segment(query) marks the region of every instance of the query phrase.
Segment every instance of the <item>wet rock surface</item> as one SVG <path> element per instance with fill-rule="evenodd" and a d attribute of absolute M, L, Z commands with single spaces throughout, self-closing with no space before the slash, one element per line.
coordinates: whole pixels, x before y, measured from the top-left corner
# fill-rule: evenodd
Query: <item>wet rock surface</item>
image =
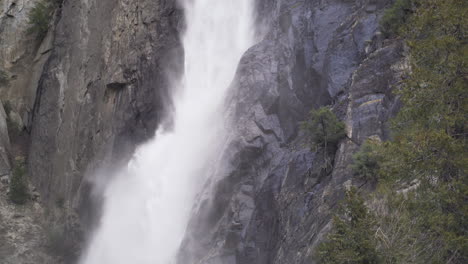
<path fill-rule="evenodd" d="M 90 232 L 98 215 L 100 196 L 92 196 L 91 183 L 102 182 L 109 173 L 98 173 L 96 168 L 106 168 L 126 161 L 136 146 L 153 136 L 158 123 L 164 118 L 165 109 L 171 107 L 168 95 L 169 79 L 180 74 L 182 68 L 183 54 L 179 39 L 180 31 L 183 27 L 182 13 L 175 0 L 141 1 L 122 0 L 78 1 L 65 1 L 56 9 L 46 37 L 41 41 L 37 41 L 34 35 L 28 34 L 28 13 L 39 0 L 18 1 L 14 0 L 2 0 L 0 4 L 0 69 L 8 76 L 8 83 L 0 87 L 0 98 L 5 108 L 8 122 L 0 122 L 0 141 L 1 174 L 5 163 L 8 167 L 4 173 L 11 173 L 8 162 L 18 155 L 26 156 L 29 180 L 38 188 L 32 194 L 39 205 L 46 211 L 45 215 L 26 208 L 18 209 L 4 201 L 6 193 L 2 192 L 2 223 L 8 221 L 7 230 L 23 227 L 27 228 L 29 243 L 26 238 L 13 242 L 29 252 L 40 251 L 38 242 L 47 234 L 35 220 L 40 220 L 51 225 L 60 225 L 59 231 L 67 235 L 59 238 L 57 243 L 67 246 L 61 249 L 76 257 L 79 246 Z M 13 243 L 9 239 L 0 253 L 1 262 L 6 259 L 12 263 L 54 263 L 36 255 L 19 259 L 16 251 L 5 250 Z M 16 210 L 24 212 L 23 222 L 11 222 L 10 213 Z M 13 143 L 11 148 L 3 144 L 4 130 L 9 132 Z M 67 263 L 73 263 L 72 257 L 61 261 Z M 174 76 L 167 76 L 170 71 Z"/>
<path fill-rule="evenodd" d="M 314 248 L 319 243 L 330 226 L 331 213 L 342 197 L 346 186 L 364 184 L 354 179 L 349 167 L 352 162 L 352 155 L 367 137 L 376 136 L 382 139 L 387 138 L 387 121 L 398 109 L 397 99 L 390 92 L 398 86 L 406 67 L 403 46 L 399 41 L 388 41 L 384 43 L 378 30 L 378 22 L 387 1 L 259 1 L 263 13 L 269 11 L 269 18 L 263 21 L 269 29 L 262 40 L 248 51 L 242 59 L 234 82 L 229 112 L 235 132 L 228 137 L 221 169 L 207 183 L 194 209 L 186 237 L 180 251 L 178 263 L 206 263 L 229 264 L 314 263 Z M 322 153 L 313 151 L 303 143 L 306 136 L 298 129 L 299 122 L 305 119 L 309 109 L 332 104 L 333 111 L 346 123 L 348 137 L 337 146 L 333 167 L 327 167 Z"/>
<path fill-rule="evenodd" d="M 109 165 L 116 166 L 127 159 L 137 145 L 153 136 L 157 125 L 164 116 L 163 100 L 166 105 L 169 82 L 166 70 L 178 74 L 183 56 L 179 40 L 181 12 L 173 1 L 134 1 L 126 0 L 116 1 L 106 0 L 102 1 L 64 1 L 55 25 L 53 48 L 40 80 L 34 107 L 28 162 L 31 179 L 38 189 L 47 208 L 57 208 L 56 204 L 63 201 L 66 211 L 78 212 L 84 228 L 89 229 L 97 218 L 96 211 L 99 198 L 91 196 L 91 184 L 105 180 L 106 174 L 95 171 Z"/>
<path fill-rule="evenodd" d="M 314 249 L 330 227 L 330 215 L 342 197 L 345 186 L 365 184 L 354 179 L 349 169 L 353 154 L 367 137 L 388 138 L 388 120 L 398 109 L 398 101 L 390 91 L 397 89 L 403 74 L 408 67 L 403 44 L 398 41 L 384 41 L 378 30 L 378 22 L 385 8 L 392 0 L 257 0 L 258 43 L 247 51 L 241 61 L 233 84 L 227 112 L 233 129 L 226 141 L 219 170 L 206 183 L 198 198 L 179 256 L 179 263 L 247 264 L 314 263 Z M 25 34 L 27 13 L 36 1 L 2 0 L 0 4 L 3 11 L 0 17 L 0 68 L 7 72 L 11 82 L 0 90 L 2 103 L 9 102 L 8 113 L 0 111 L 0 228 L 0 256 L 9 263 L 72 263 L 71 259 L 53 259 L 43 248 L 47 232 L 38 222 L 61 223 L 68 238 L 60 240 L 74 249 L 83 239 L 83 228 L 89 233 L 99 210 L 99 198 L 92 195 L 91 183 L 99 183 L 108 174 L 98 173 L 100 168 L 126 161 L 136 145 L 151 137 L 171 105 L 168 97 L 169 73 L 181 73 L 183 56 L 179 35 L 183 27 L 182 13 L 174 0 L 140 1 L 123 0 L 65 1 L 54 17 L 48 34 L 42 43 L 35 43 Z M 333 167 L 326 167 L 322 152 L 315 152 L 305 145 L 305 136 L 298 128 L 298 123 L 305 119 L 309 110 L 331 104 L 334 112 L 346 123 L 347 137 L 337 147 Z M 23 131 L 20 139 L 28 142 L 19 149 L 27 149 L 29 178 L 38 189 L 25 207 L 17 208 L 7 201 L 6 194 L 11 170 L 10 163 L 16 146 L 11 146 L 6 122 L 7 116 Z"/>

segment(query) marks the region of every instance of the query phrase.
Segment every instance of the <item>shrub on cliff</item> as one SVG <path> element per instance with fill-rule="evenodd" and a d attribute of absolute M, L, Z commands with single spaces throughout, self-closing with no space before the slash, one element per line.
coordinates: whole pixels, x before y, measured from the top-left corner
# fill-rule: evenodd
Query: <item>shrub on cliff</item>
<path fill-rule="evenodd" d="M 307 132 L 310 136 L 311 145 L 314 147 L 323 147 L 325 151 L 329 151 L 334 150 L 337 144 L 341 139 L 345 137 L 345 126 L 328 107 L 322 107 L 316 110 L 312 110 L 309 114 L 309 119 L 301 123 L 301 128 Z"/>
<path fill-rule="evenodd" d="M 9 77 L 8 75 L 5 71 L 0 69 L 0 86 L 3 86 L 8 84 L 9 82 Z"/>
<path fill-rule="evenodd" d="M 21 158 L 17 158 L 15 162 L 13 173 L 11 178 L 10 187 L 9 197 L 11 201 L 17 204 L 24 204 L 29 197 L 27 184 L 24 160 Z"/>
<path fill-rule="evenodd" d="M 398 33 L 406 39 L 410 53 L 411 73 L 406 78 L 401 89 L 397 93 L 403 105 L 392 124 L 392 140 L 384 143 L 374 151 L 364 151 L 364 158 L 357 159 L 363 163 L 366 171 L 370 168 L 378 175 L 380 182 L 376 194 L 382 197 L 383 213 L 375 214 L 378 238 L 376 247 L 383 263 L 468 263 L 468 175 L 468 148 L 467 134 L 468 97 L 466 95 L 468 84 L 467 72 L 468 52 L 468 0 L 424 0 L 414 6 L 413 15 L 406 19 L 407 25 Z M 344 246 L 336 239 L 318 248 L 331 248 L 328 253 L 337 252 Z M 343 230 L 339 223 L 333 227 L 331 234 L 351 233 L 347 229 Z M 354 263 L 341 260 L 321 263 Z M 364 243 L 361 247 L 365 248 L 368 244 Z"/>
<path fill-rule="evenodd" d="M 317 256 L 321 264 L 337 264 L 341 263 L 352 264 L 374 264 L 379 263 L 379 256 L 376 249 L 376 242 L 374 236 L 376 229 L 375 220 L 373 215 L 364 204 L 364 201 L 355 188 L 351 188 L 347 193 L 340 212 L 333 217 L 333 229 L 329 234 L 326 241 L 318 246 Z"/>
<path fill-rule="evenodd" d="M 380 22 L 382 31 L 384 35 L 388 37 L 397 35 L 399 30 L 401 26 L 405 24 L 411 12 L 412 2 L 415 0 L 396 0 L 394 4 L 390 8 L 386 10 Z"/>
<path fill-rule="evenodd" d="M 45 36 L 49 28 L 50 22 L 53 16 L 53 12 L 55 8 L 55 1 L 46 0 L 38 1 L 30 11 L 28 15 L 28 25 L 29 23 L 28 33 L 35 34 L 38 40 L 42 40 Z"/>
<path fill-rule="evenodd" d="M 379 164 L 382 158 L 380 157 L 377 143 L 369 140 L 364 142 L 361 147 L 359 151 L 353 155 L 353 164 L 350 166 L 353 171 L 354 175 L 363 180 L 367 181 L 376 182 L 378 177 L 378 171 L 380 167 Z"/>

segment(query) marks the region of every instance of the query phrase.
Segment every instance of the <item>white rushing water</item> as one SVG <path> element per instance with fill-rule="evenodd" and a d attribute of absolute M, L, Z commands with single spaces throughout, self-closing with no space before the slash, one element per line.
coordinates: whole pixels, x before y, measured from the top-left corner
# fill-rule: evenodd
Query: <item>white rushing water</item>
<path fill-rule="evenodd" d="M 223 122 L 223 104 L 227 90 L 234 76 L 240 58 L 253 42 L 252 8 L 253 0 L 184 0 L 182 3 L 185 10 L 187 29 L 183 37 L 183 42 L 185 53 L 185 75 L 179 87 L 174 87 L 174 103 L 173 126 L 169 132 L 159 129 L 153 139 L 139 148 L 125 170 L 112 178 L 105 189 L 103 212 L 100 224 L 94 235 L 80 263 L 85 264 L 162 264 L 173 263 L 175 255 L 183 238 L 198 186 L 203 178 L 209 173 L 208 168 L 218 157 L 219 147 L 225 126 Z"/>

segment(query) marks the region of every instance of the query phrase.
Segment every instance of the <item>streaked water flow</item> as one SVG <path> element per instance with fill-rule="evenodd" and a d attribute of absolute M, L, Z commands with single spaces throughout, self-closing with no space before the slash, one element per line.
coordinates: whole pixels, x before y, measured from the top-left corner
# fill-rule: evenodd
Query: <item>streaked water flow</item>
<path fill-rule="evenodd" d="M 173 87 L 174 112 L 172 118 L 172 128 L 168 130 L 159 129 L 153 139 L 139 148 L 125 170 L 112 178 L 105 189 L 104 196 L 103 214 L 100 223 L 81 260 L 81 264 L 164 264 L 173 263 L 175 255 L 182 241 L 197 188 L 203 177 L 209 174 L 209 168 L 217 156 L 225 128 L 222 115 L 225 96 L 241 56 L 253 43 L 252 7 L 254 0 L 187 0 L 182 2 L 185 10 L 187 28 L 182 39 L 185 52 L 185 73 L 180 85 Z"/>

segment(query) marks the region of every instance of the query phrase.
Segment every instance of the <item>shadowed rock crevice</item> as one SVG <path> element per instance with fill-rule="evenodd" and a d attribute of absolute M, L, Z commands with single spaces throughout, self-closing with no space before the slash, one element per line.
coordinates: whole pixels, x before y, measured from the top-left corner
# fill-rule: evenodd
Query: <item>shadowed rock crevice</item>
<path fill-rule="evenodd" d="M 77 230 L 69 230 L 70 237 L 76 231 L 75 242 L 83 242 L 82 230 L 91 230 L 98 216 L 100 198 L 91 186 L 98 186 L 107 180 L 105 175 L 110 175 L 109 168 L 117 168 L 130 158 L 136 146 L 153 136 L 157 126 L 164 118 L 166 109 L 170 109 L 169 90 L 171 79 L 182 72 L 183 54 L 179 38 L 182 13 L 175 1 L 106 1 L 84 2 L 65 1 L 60 12 L 60 19 L 55 27 L 53 47 L 49 52 L 50 56 L 40 78 L 31 127 L 31 140 L 28 163 L 31 179 L 40 192 L 49 215 L 48 222 L 63 221 Z M 57 199 L 64 199 L 64 208 L 56 208 Z M 66 215 L 80 215 L 72 219 Z M 168 77 L 168 70 L 173 74 Z"/>
<path fill-rule="evenodd" d="M 271 14 L 268 18 L 260 19 L 263 23 L 264 38 L 247 51 L 242 59 L 234 82 L 228 111 L 233 129 L 221 168 L 206 184 L 198 202 L 203 205 L 194 208 L 187 234 L 179 254 L 179 264 L 195 263 L 244 264 L 314 263 L 314 250 L 330 226 L 331 213 L 343 196 L 345 187 L 352 184 L 363 185 L 354 179 L 349 166 L 352 161 L 352 155 L 363 141 L 370 136 L 387 137 L 387 121 L 399 106 L 391 91 L 397 88 L 406 67 L 403 46 L 397 41 L 383 43 L 378 23 L 384 8 L 390 1 L 258 1 L 257 5 L 261 7 L 260 14 Z M 333 166 L 326 166 L 322 151 L 316 153 L 304 144 L 306 135 L 299 129 L 299 122 L 305 119 L 309 110 L 329 104 L 340 119 L 346 123 L 348 138 L 342 140 L 335 150 Z M 258 150 L 254 157 L 247 155 L 252 147 Z"/>
<path fill-rule="evenodd" d="M 346 186 L 364 184 L 354 179 L 349 167 L 354 152 L 368 137 L 389 138 L 388 121 L 399 109 L 399 103 L 392 90 L 397 89 L 408 66 L 403 45 L 398 41 L 384 40 L 378 29 L 383 10 L 392 0 L 256 0 L 257 43 L 246 52 L 241 60 L 227 100 L 227 115 L 231 128 L 218 168 L 205 184 L 198 198 L 179 255 L 179 264 L 203 263 L 224 264 L 314 264 L 314 249 L 330 226 L 330 215 L 343 195 Z M 64 1 L 42 43 L 32 42 L 33 37 L 25 34 L 28 12 L 37 0 L 21 1 L 4 0 L 0 4 L 3 11 L 0 17 L 0 69 L 7 73 L 9 84 L 1 87 L 0 94 L 4 107 L 7 102 L 12 106 L 9 116 L 20 125 L 26 143 L 20 148 L 27 156 L 29 178 L 37 188 L 42 205 L 29 204 L 28 211 L 50 224 L 62 223 L 72 249 L 85 239 L 97 222 L 102 196 L 92 188 L 104 185 L 112 171 L 128 160 L 137 145 L 152 137 L 157 127 L 165 122 L 166 113 L 172 111 L 169 88 L 183 70 L 183 52 L 179 37 L 184 26 L 183 15 L 175 0 L 128 0 Z M 315 152 L 305 145 L 306 137 L 297 124 L 306 119 L 309 110 L 329 104 L 338 117 L 346 123 L 347 138 L 341 141 L 334 155 L 333 167 L 325 166 L 322 151 Z M 15 137 L 3 132 L 10 130 L 2 125 L 0 150 L 2 174 L 11 170 L 9 162 L 10 139 Z M 29 227 L 41 239 L 45 235 L 28 214 L 13 223 Z M 8 242 L 0 246 L 0 255 L 13 251 L 10 263 L 18 263 L 16 245 Z M 39 264 L 49 257 L 39 250 L 29 258 Z M 11 219 L 13 211 L 0 200 L 4 219 Z M 35 239 L 25 246 L 36 249 L 41 246 Z M 20 236 L 25 235 L 25 229 L 19 229 Z M 15 229 L 16 225 L 8 225 L 6 229 Z M 38 212 L 43 208 L 47 215 Z"/>

